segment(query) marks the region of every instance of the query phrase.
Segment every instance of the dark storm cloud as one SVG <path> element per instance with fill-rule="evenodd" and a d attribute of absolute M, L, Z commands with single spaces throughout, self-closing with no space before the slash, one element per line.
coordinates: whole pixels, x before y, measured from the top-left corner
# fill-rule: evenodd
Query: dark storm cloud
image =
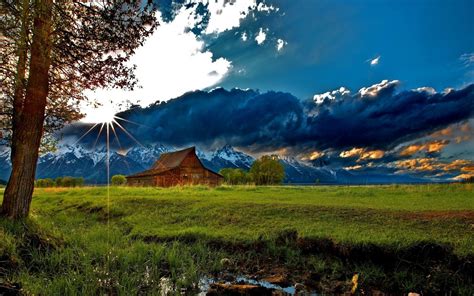
<path fill-rule="evenodd" d="M 217 89 L 210 92 L 199 91 L 186 94 L 177 99 L 141 110 L 126 113 L 119 115 L 131 121 L 138 122 L 144 126 L 128 124 L 128 128 L 141 139 L 150 142 L 162 142 L 177 145 L 196 143 L 211 145 L 216 142 L 223 142 L 240 146 L 262 145 L 260 143 L 272 147 L 279 147 L 288 143 L 292 137 L 292 133 L 299 130 L 304 123 L 305 118 L 303 107 L 299 100 L 290 94 L 275 92 L 270 92 L 262 94 L 251 90 L 246 91 L 235 89 L 229 91 L 222 89 Z"/>
<path fill-rule="evenodd" d="M 229 144 L 253 151 L 269 151 L 287 147 L 302 151 L 309 148 L 318 150 L 331 149 L 339 151 L 356 147 L 362 147 L 387 150 L 402 142 L 414 139 L 453 123 L 461 121 L 474 116 L 474 84 L 461 90 L 432 94 L 427 92 L 411 91 L 395 92 L 394 88 L 396 84 L 388 84 L 383 87 L 370 89 L 371 96 L 363 96 L 359 93 L 334 99 L 329 99 L 320 104 L 310 101 L 302 101 L 288 93 L 274 92 L 260 93 L 256 91 L 235 89 L 231 90 L 217 89 L 208 92 L 200 91 L 188 93 L 179 98 L 146 108 L 135 108 L 118 115 L 137 124 L 120 121 L 141 143 L 162 143 L 180 146 L 191 144 L 210 146 L 214 144 Z M 86 130 L 86 126 L 65 129 L 65 133 L 79 135 Z M 135 144 L 122 133 L 121 137 L 122 143 L 128 146 Z M 92 133 L 82 141 L 92 143 L 96 136 Z"/>
<path fill-rule="evenodd" d="M 427 92 L 411 91 L 406 91 L 399 93 L 395 93 L 396 83 L 381 89 L 375 96 L 360 97 L 360 94 L 335 100 L 327 101 L 319 106 L 313 106 L 312 110 L 318 115 L 308 117 L 307 129 L 301 141 L 316 141 L 319 148 L 333 148 L 368 147 L 386 149 L 407 140 L 410 140 L 453 123 L 472 117 L 474 113 L 474 84 L 460 90 L 450 92 L 446 94 L 441 93 L 431 94 Z"/>

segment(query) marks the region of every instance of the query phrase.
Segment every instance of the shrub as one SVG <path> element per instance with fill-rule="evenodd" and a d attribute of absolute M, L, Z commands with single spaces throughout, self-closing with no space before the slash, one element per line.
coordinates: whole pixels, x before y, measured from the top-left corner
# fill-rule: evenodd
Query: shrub
<path fill-rule="evenodd" d="M 75 187 L 75 183 L 74 178 L 69 176 L 66 176 L 62 178 L 62 187 Z"/>
<path fill-rule="evenodd" d="M 52 187 L 56 186 L 56 184 L 54 180 L 50 178 L 45 178 L 47 179 L 40 179 L 36 180 L 35 185 L 37 187 L 44 187 L 42 188 L 48 187 Z"/>
<path fill-rule="evenodd" d="M 236 168 L 224 168 L 219 171 L 219 175 L 220 174 L 224 177 L 224 181 L 226 184 L 233 185 L 244 184 L 248 184 L 252 182 L 252 178 L 248 172 L 242 169 Z"/>
<path fill-rule="evenodd" d="M 62 185 L 62 180 L 63 178 L 61 177 L 57 177 L 55 180 L 56 185 L 57 187 L 61 187 Z"/>
<path fill-rule="evenodd" d="M 114 175 L 111 179 L 112 185 L 117 186 L 121 186 L 126 184 L 126 177 L 123 175 Z"/>
<path fill-rule="evenodd" d="M 54 179 L 55 180 L 49 178 L 45 179 L 38 179 L 36 182 L 36 186 L 39 187 L 81 187 L 83 186 L 85 181 L 83 177 L 74 177 L 66 176 L 64 177 L 58 177 Z"/>
<path fill-rule="evenodd" d="M 278 156 L 274 155 L 264 155 L 253 163 L 250 171 L 252 178 L 256 185 L 266 185 L 279 184 L 283 181 L 285 174 L 283 165 L 278 161 Z"/>
<path fill-rule="evenodd" d="M 75 180 L 75 186 L 80 187 L 82 187 L 84 185 L 84 181 L 85 182 L 83 177 L 77 177 L 79 178 L 74 178 Z"/>

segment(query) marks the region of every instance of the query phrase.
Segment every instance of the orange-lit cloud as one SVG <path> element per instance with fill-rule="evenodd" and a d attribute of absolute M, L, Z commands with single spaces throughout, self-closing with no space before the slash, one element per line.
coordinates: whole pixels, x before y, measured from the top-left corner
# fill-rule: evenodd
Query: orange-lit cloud
<path fill-rule="evenodd" d="M 324 152 L 316 151 L 312 152 L 309 156 L 309 159 L 312 160 L 318 159 L 319 158 L 323 156 L 324 156 Z"/>
<path fill-rule="evenodd" d="M 466 123 L 460 126 L 460 131 L 467 133 L 470 133 L 472 129 L 469 123 Z"/>
<path fill-rule="evenodd" d="M 445 128 L 441 130 L 435 132 L 431 134 L 431 137 L 435 138 L 439 138 L 449 136 L 451 136 L 453 132 L 453 127 L 450 126 L 450 127 Z"/>
<path fill-rule="evenodd" d="M 378 159 L 382 158 L 385 154 L 386 153 L 382 150 L 367 150 L 364 148 L 354 148 L 350 150 L 343 151 L 338 155 L 343 158 L 354 157 L 358 157 L 358 161 L 370 159 Z"/>
<path fill-rule="evenodd" d="M 461 174 L 453 178 L 455 180 L 463 180 L 468 179 L 474 177 L 474 173 L 470 173 L 472 174 Z"/>
<path fill-rule="evenodd" d="M 362 166 L 360 165 L 356 165 L 352 166 L 344 167 L 344 169 L 349 170 L 358 170 L 362 168 Z"/>
<path fill-rule="evenodd" d="M 311 160 L 315 160 L 325 155 L 325 153 L 324 152 L 315 150 L 315 151 L 312 152 L 308 154 L 302 156 L 301 159 L 301 160 L 306 161 Z"/>
<path fill-rule="evenodd" d="M 430 135 L 431 138 L 441 139 L 444 138 L 444 139 L 449 138 L 454 138 L 455 142 L 458 144 L 462 142 L 467 141 L 471 139 L 472 132 L 472 128 L 469 122 L 467 122 L 463 124 L 454 124 L 448 127 L 441 130 L 435 132 Z"/>
<path fill-rule="evenodd" d="M 456 144 L 460 144 L 459 143 L 467 141 L 471 139 L 471 135 L 466 135 L 462 136 L 459 136 L 455 137 L 455 140 Z"/>
<path fill-rule="evenodd" d="M 400 169 L 411 171 L 430 171 L 441 170 L 447 172 L 461 172 L 469 174 L 474 174 L 474 161 L 470 160 L 455 160 L 449 163 L 440 162 L 432 158 L 417 158 L 413 159 L 401 160 L 395 162 L 395 166 Z"/>
<path fill-rule="evenodd" d="M 354 148 L 350 150 L 343 151 L 340 153 L 340 157 L 346 158 L 349 157 L 354 157 L 358 156 L 363 153 L 364 149 L 362 148 Z"/>
<path fill-rule="evenodd" d="M 459 159 L 460 160 L 455 160 L 444 167 L 444 170 L 449 171 L 454 171 L 459 170 L 463 172 L 473 172 L 474 174 L 474 161 L 469 160 L 465 160 Z"/>
<path fill-rule="evenodd" d="M 432 171 L 438 168 L 437 164 L 436 163 L 433 159 L 429 158 L 417 158 L 415 159 L 410 159 L 398 161 L 395 162 L 396 167 L 402 169 L 414 171 Z"/>
<path fill-rule="evenodd" d="M 441 151 L 445 146 L 449 144 L 449 140 L 439 140 L 441 141 L 437 141 L 421 144 L 415 144 L 407 146 L 398 154 L 401 156 L 411 156 L 415 154 L 416 153 L 424 151 L 430 153 L 437 153 Z"/>

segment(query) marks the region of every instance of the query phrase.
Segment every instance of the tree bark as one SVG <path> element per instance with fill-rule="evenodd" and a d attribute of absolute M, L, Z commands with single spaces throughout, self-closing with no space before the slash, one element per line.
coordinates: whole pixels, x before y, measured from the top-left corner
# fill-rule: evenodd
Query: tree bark
<path fill-rule="evenodd" d="M 20 120 L 22 112 L 24 100 L 24 95 L 26 84 L 25 76 L 26 71 L 26 67 L 28 48 L 28 26 L 29 4 L 29 0 L 23 0 L 21 6 L 21 27 L 19 39 L 18 44 L 18 59 L 16 71 L 15 86 L 13 100 L 13 104 L 12 127 L 13 130 L 17 129 L 20 124 Z M 15 151 L 14 147 L 17 145 L 12 145 L 11 154 L 11 161 L 13 161 Z"/>
<path fill-rule="evenodd" d="M 51 37 L 52 15 L 52 0 L 37 0 L 34 7 L 35 11 L 33 34 L 33 39 L 31 49 L 31 55 L 29 69 L 29 77 L 22 109 L 18 124 L 13 131 L 13 137 L 12 144 L 15 152 L 12 158 L 12 172 L 5 191 L 2 207 L 2 214 L 13 219 L 20 219 L 28 216 L 34 187 L 34 181 L 38 156 L 38 152 L 43 131 L 46 101 L 48 95 L 49 83 L 49 77 L 48 73 L 51 62 Z"/>

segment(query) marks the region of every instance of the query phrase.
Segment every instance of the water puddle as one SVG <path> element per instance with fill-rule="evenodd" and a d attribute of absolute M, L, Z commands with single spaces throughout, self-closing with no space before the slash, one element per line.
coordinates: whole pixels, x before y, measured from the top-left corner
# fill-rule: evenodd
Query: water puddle
<path fill-rule="evenodd" d="M 320 295 L 315 291 L 306 290 L 304 286 L 298 288 L 294 286 L 283 287 L 266 281 L 253 279 L 243 276 L 238 276 L 232 281 L 226 281 L 221 279 L 209 278 L 205 277 L 201 279 L 198 286 L 200 292 L 196 295 L 203 296 L 207 295 L 208 291 L 216 285 L 214 284 L 219 284 L 220 287 L 227 286 L 231 289 L 234 287 L 245 285 L 249 285 L 261 287 L 265 289 L 269 292 L 275 292 L 275 295 L 293 295 L 316 296 Z M 252 295 L 256 295 L 258 294 L 253 294 L 249 293 Z"/>
<path fill-rule="evenodd" d="M 177 295 L 194 295 L 205 296 L 211 291 L 211 295 L 226 295 L 231 294 L 236 295 L 240 294 L 245 295 L 276 295 L 280 296 L 285 295 L 312 296 L 318 296 L 319 294 L 315 291 L 309 290 L 301 284 L 297 284 L 294 286 L 289 286 L 285 287 L 262 280 L 258 280 L 243 276 L 238 276 L 230 280 L 225 280 L 221 278 L 202 277 L 196 287 L 189 289 L 183 288 L 179 291 L 173 283 L 170 278 L 164 277 L 160 279 L 160 296 Z"/>

